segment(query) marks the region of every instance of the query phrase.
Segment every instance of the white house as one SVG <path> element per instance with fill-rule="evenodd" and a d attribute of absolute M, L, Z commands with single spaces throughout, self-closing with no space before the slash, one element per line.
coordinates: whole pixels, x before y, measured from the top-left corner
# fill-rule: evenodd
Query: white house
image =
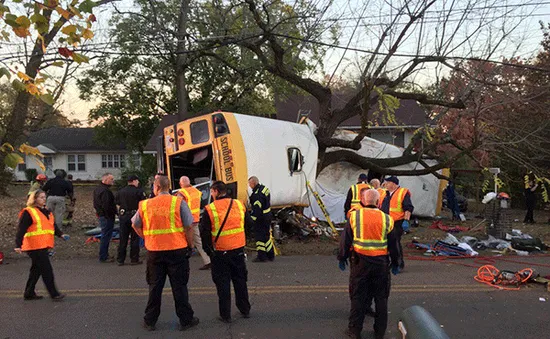
<path fill-rule="evenodd" d="M 53 171 L 57 169 L 64 169 L 68 174 L 72 174 L 74 180 L 98 180 L 106 172 L 112 173 L 116 177 L 120 176 L 122 168 L 129 166 L 129 161 L 139 161 L 139 157 L 133 158 L 132 154 L 126 148 L 125 143 L 115 143 L 107 145 L 98 142 L 96 134 L 93 128 L 69 128 L 53 127 L 31 133 L 28 142 L 31 146 L 37 147 L 44 156 L 43 162 L 46 168 L 44 173 L 33 156 L 26 156 L 24 164 L 19 164 L 15 171 L 16 180 L 26 180 L 25 173 L 26 168 L 36 168 L 37 172 L 46 174 L 50 178 L 54 176 Z"/>

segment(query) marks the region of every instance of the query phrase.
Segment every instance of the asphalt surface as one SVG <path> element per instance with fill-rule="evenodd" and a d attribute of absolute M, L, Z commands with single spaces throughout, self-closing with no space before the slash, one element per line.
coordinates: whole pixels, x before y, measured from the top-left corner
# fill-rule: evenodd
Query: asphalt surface
<path fill-rule="evenodd" d="M 207 338 L 343 338 L 349 310 L 347 283 L 349 271 L 340 272 L 334 257 L 321 256 L 279 257 L 272 263 L 249 263 L 249 288 L 252 310 L 250 319 L 239 318 L 237 309 L 233 308 L 234 322 L 228 325 L 217 321 L 217 296 L 208 271 L 199 271 L 200 257 L 191 258 L 190 302 L 201 322 L 198 326 L 183 332 L 178 332 L 173 300 L 167 283 L 163 300 L 162 312 L 155 332 L 147 332 L 140 327 L 147 298 L 147 286 L 145 282 L 145 265 L 119 267 L 114 264 L 101 264 L 93 260 L 52 260 L 58 288 L 68 295 L 64 301 L 55 303 L 46 298 L 38 301 L 24 301 L 21 294 L 28 275 L 30 260 L 23 257 L 0 266 L 0 338 L 171 338 L 184 337 Z M 413 305 L 419 305 L 427 309 L 438 321 L 451 338 L 550 338 L 550 295 L 542 285 L 529 285 L 518 291 L 502 291 L 473 281 L 477 268 L 442 262 L 408 260 L 406 271 L 392 279 L 392 290 L 389 301 L 389 325 L 386 338 L 402 338 L 396 326 L 403 310 Z M 550 267 L 538 266 L 550 264 L 548 258 L 515 257 L 530 264 L 496 261 L 497 268 L 514 270 L 527 267 L 537 268 L 542 275 L 550 275 Z M 372 319 L 366 318 L 363 339 L 372 336 Z M 481 266 L 471 260 L 456 260 L 461 264 Z M 38 294 L 47 295 L 39 281 Z"/>

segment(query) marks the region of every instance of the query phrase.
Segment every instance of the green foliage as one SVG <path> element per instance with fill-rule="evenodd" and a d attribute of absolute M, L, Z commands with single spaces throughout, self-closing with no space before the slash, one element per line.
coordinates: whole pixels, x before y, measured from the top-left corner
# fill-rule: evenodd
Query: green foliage
<path fill-rule="evenodd" d="M 8 188 L 10 187 L 10 183 L 14 180 L 14 176 L 13 172 L 8 169 L 4 168 L 5 169 L 0 169 L 0 195 L 7 196 L 9 195 L 9 191 Z"/>
<path fill-rule="evenodd" d="M 149 179 L 155 175 L 156 171 L 156 159 L 154 156 L 147 154 L 141 154 L 141 166 L 138 167 L 134 164 L 130 162 L 128 167 L 121 170 L 121 176 L 115 182 L 115 188 L 118 189 L 125 187 L 127 184 L 127 180 L 128 176 L 133 175 L 137 175 L 139 179 L 141 187 L 146 191 L 150 190 L 148 183 Z"/>
<path fill-rule="evenodd" d="M 181 1 L 154 2 L 138 0 L 134 3 L 137 14 L 117 15 L 111 19 L 111 34 L 120 51 L 128 54 L 99 58 L 96 67 L 86 72 L 84 78 L 78 80 L 81 98 L 85 100 L 101 100 L 100 104 L 90 112 L 90 120 L 98 123 L 98 134 L 124 140 L 133 149 L 141 151 L 148 141 L 161 117 L 167 114 L 177 114 L 177 104 L 175 86 L 176 74 L 177 27 Z M 252 26 L 252 18 L 243 5 L 234 6 L 215 1 L 191 7 L 188 24 L 189 37 L 186 41 L 186 65 L 184 69 L 187 90 L 190 95 L 190 111 L 193 116 L 220 109 L 242 113 L 263 115 L 275 113 L 274 93 L 292 93 L 296 90 L 285 81 L 268 73 L 255 55 L 248 49 L 229 44 L 214 48 L 216 44 L 208 42 L 213 32 L 226 31 L 228 39 L 235 31 L 247 35 Z M 305 58 L 298 47 L 299 41 L 286 38 L 284 46 L 291 52 L 287 54 L 287 62 L 302 73 L 313 68 L 323 52 L 316 45 L 304 49 L 318 56 Z M 292 18 L 292 8 L 281 2 L 276 2 L 268 8 L 274 19 L 288 16 L 289 20 L 276 30 L 301 36 L 297 18 Z"/>
<path fill-rule="evenodd" d="M 36 169 L 32 168 L 27 168 L 25 171 L 25 176 L 27 180 L 27 181 L 31 182 L 35 180 L 38 173 Z"/>

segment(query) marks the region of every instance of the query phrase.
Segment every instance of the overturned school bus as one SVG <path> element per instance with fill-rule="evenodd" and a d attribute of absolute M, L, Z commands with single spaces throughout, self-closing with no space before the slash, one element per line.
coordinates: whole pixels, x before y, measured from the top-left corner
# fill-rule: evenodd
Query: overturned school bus
<path fill-rule="evenodd" d="M 276 207 L 295 205 L 308 206 L 307 181 L 315 182 L 318 146 L 313 132 L 307 124 L 300 124 L 227 112 L 215 112 L 194 118 L 185 120 L 165 128 L 163 138 L 159 140 L 157 156 L 159 170 L 168 174 L 173 188 L 179 187 L 178 181 L 181 176 L 188 176 L 193 184 L 203 191 L 203 200 L 209 200 L 209 188 L 211 183 L 217 180 L 223 181 L 228 185 L 229 195 L 246 203 L 249 193 L 248 180 L 249 176 L 257 176 L 262 184 L 267 186 L 271 193 L 271 206 Z"/>

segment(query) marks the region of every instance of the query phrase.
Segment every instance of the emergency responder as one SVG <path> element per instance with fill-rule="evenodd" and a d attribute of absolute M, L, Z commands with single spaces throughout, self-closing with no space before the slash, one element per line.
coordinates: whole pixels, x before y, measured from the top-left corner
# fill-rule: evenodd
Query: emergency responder
<path fill-rule="evenodd" d="M 150 181 L 150 191 L 149 198 L 153 198 L 155 197 L 154 188 L 154 180 L 161 176 L 164 176 L 165 174 L 161 172 L 157 172 L 152 181 Z"/>
<path fill-rule="evenodd" d="M 211 266 L 211 262 L 210 258 L 203 249 L 200 234 L 199 226 L 202 192 L 191 185 L 190 179 L 186 176 L 181 176 L 179 182 L 181 189 L 178 191 L 177 196 L 181 197 L 187 204 L 193 216 L 193 222 L 194 246 L 199 253 L 203 261 L 203 266 L 198 270 L 208 270 Z"/>
<path fill-rule="evenodd" d="M 237 307 L 244 318 L 249 318 L 251 306 L 248 298 L 247 279 L 248 274 L 245 259 L 244 247 L 246 242 L 245 229 L 252 222 L 242 203 L 227 196 L 227 189 L 225 183 L 218 181 L 211 186 L 211 195 L 214 201 L 205 207 L 200 223 L 200 229 L 203 249 L 211 256 L 212 262 L 211 274 L 216 287 L 219 300 L 219 318 L 222 322 L 231 323 L 231 280 L 233 283 Z"/>
<path fill-rule="evenodd" d="M 360 207 L 360 191 L 364 188 L 371 188 L 368 182 L 368 178 L 365 173 L 361 173 L 358 178 L 358 182 L 350 187 L 348 191 L 346 200 L 344 206 L 344 212 L 347 217 L 349 212 L 353 207 Z"/>
<path fill-rule="evenodd" d="M 398 247 L 392 220 L 390 216 L 378 209 L 379 193 L 373 189 L 361 189 L 360 194 L 362 207 L 353 211 L 341 237 L 340 247 L 338 257 L 340 270 L 344 271 L 350 257 L 350 284 L 349 288 L 351 303 L 351 308 L 348 327 L 346 333 L 349 337 L 360 338 L 364 320 L 370 301 L 374 298 L 376 310 L 374 316 L 374 326 L 375 338 L 383 338 L 387 327 L 388 315 L 388 310 L 387 306 L 390 289 L 390 265 L 392 274 L 398 274 Z"/>
<path fill-rule="evenodd" d="M 55 171 L 55 178 L 51 179 L 43 186 L 43 190 L 47 193 L 47 207 L 54 215 L 55 222 L 57 227 L 61 229 L 64 214 L 65 210 L 65 196 L 73 197 L 73 189 L 72 184 L 65 180 L 64 176 L 66 172 L 59 169 Z"/>
<path fill-rule="evenodd" d="M 46 182 L 47 180 L 47 176 L 43 174 L 38 174 L 35 179 L 36 180 L 32 182 L 27 197 L 28 198 L 30 194 L 42 188 Z"/>
<path fill-rule="evenodd" d="M 61 301 L 65 296 L 58 291 L 55 285 L 53 270 L 49 258 L 48 248 L 49 249 L 54 247 L 54 235 L 69 241 L 69 236 L 65 234 L 55 225 L 53 213 L 45 208 L 46 200 L 46 193 L 41 190 L 37 190 L 30 195 L 26 206 L 19 214 L 19 222 L 18 231 L 16 235 L 16 245 L 15 252 L 19 253 L 26 252 L 32 260 L 32 264 L 24 295 L 24 300 L 36 300 L 44 298 L 36 294 L 35 287 L 40 275 L 50 296 L 55 301 Z"/>
<path fill-rule="evenodd" d="M 66 227 L 72 227 L 72 222 L 75 209 L 76 199 L 73 192 L 73 196 L 66 196 L 65 199 L 65 211 L 63 219 L 63 226 Z M 71 190 L 74 192 L 73 183 L 72 184 L 73 179 L 73 175 L 72 174 L 68 174 L 67 176 L 67 180 L 66 180 L 69 185 Z"/>
<path fill-rule="evenodd" d="M 132 223 L 131 219 L 138 210 L 139 201 L 146 199 L 145 193 L 139 186 L 139 178 L 135 175 L 130 175 L 127 179 L 127 186 L 118 191 L 115 195 L 115 202 L 119 207 L 118 213 L 120 224 L 120 235 L 117 258 L 117 264 L 120 266 L 124 265 L 127 249 L 128 241 L 130 237 L 130 265 L 138 265 L 142 263 L 139 258 L 140 247 L 140 238 L 132 227 Z"/>
<path fill-rule="evenodd" d="M 379 179 L 373 178 L 370 182 L 371 187 L 376 190 L 377 190 L 380 196 L 379 201 L 379 208 L 381 208 L 381 204 L 384 200 L 386 195 L 386 189 L 382 187 Z"/>
<path fill-rule="evenodd" d="M 177 315 L 180 321 L 180 330 L 185 330 L 197 325 L 200 320 L 194 316 L 193 308 L 189 305 L 187 284 L 189 279 L 189 257 L 193 242 L 193 228 L 192 230 L 193 217 L 187 205 L 182 199 L 170 194 L 170 182 L 168 177 L 159 175 L 155 180 L 153 186 L 155 198 L 144 200 L 139 203 L 138 211 L 132 219 L 133 226 L 138 235 L 144 238 L 145 246 L 148 251 L 147 256 L 146 281 L 149 285 L 149 299 L 146 307 L 143 326 L 146 330 L 153 331 L 161 310 L 161 297 L 167 274 L 169 278 Z"/>
<path fill-rule="evenodd" d="M 410 226 L 409 221 L 414 208 L 411 199 L 411 195 L 408 189 L 399 186 L 399 181 L 397 177 L 391 176 L 384 181 L 387 192 L 386 196 L 382 204 L 381 210 L 390 215 L 394 221 L 395 224 L 396 234 L 399 246 L 399 267 L 402 271 L 405 265 L 403 257 L 403 252 L 401 242 L 401 238 L 404 232 L 409 230 Z"/>
<path fill-rule="evenodd" d="M 251 218 L 254 222 L 254 228 L 257 253 L 257 257 L 253 259 L 253 262 L 260 262 L 273 261 L 275 257 L 273 243 L 271 236 L 271 225 L 272 215 L 270 205 L 270 192 L 268 188 L 260 184 L 258 177 L 253 176 L 248 179 L 249 187 L 253 190 L 250 198 L 251 214 Z"/>

